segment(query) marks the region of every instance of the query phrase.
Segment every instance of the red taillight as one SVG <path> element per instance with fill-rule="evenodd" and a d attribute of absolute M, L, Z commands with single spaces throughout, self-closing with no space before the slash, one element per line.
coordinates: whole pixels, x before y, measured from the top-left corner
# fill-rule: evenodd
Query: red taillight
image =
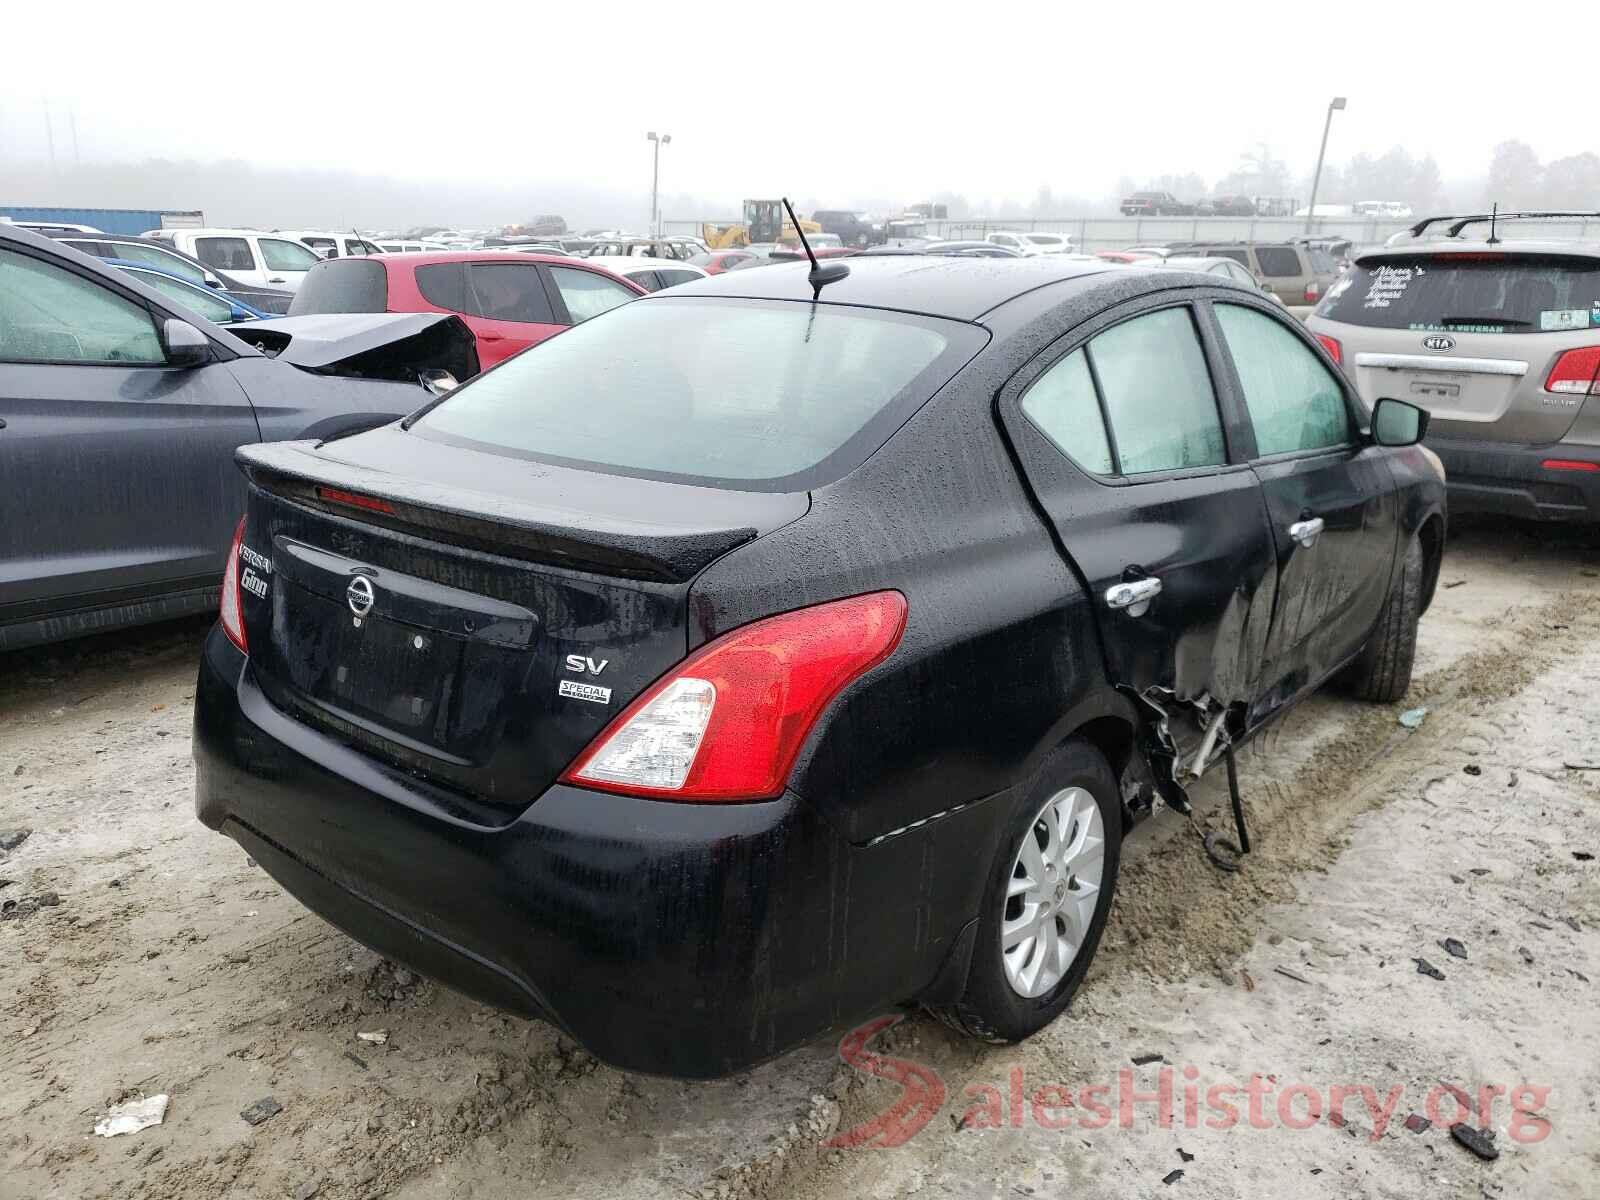
<path fill-rule="evenodd" d="M 248 654 L 247 638 L 243 624 L 240 582 L 240 565 L 241 549 L 245 528 L 245 519 L 241 517 L 236 528 L 230 547 L 221 586 L 219 613 L 220 621 L 226 636 L 242 652 Z"/>
<path fill-rule="evenodd" d="M 318 486 L 315 491 L 318 498 L 326 502 L 364 510 L 387 514 L 392 514 L 394 510 L 389 502 L 380 498 L 363 495 L 328 487 Z"/>
<path fill-rule="evenodd" d="M 1589 472 L 1600 472 L 1600 463 L 1590 461 L 1558 459 L 1546 459 L 1541 464 L 1542 468 L 1549 470 Z"/>
<path fill-rule="evenodd" d="M 707 643 L 643 693 L 608 726 L 561 775 L 564 783 L 629 795 L 688 801 L 732 801 L 771 798 L 782 792 L 799 751 L 824 709 L 848 684 L 885 659 L 899 642 L 906 622 L 907 602 L 898 591 L 884 591 L 826 603 L 756 621 Z"/>
<path fill-rule="evenodd" d="M 1319 333 L 1314 335 L 1316 339 L 1336 364 L 1342 365 L 1342 346 L 1338 340 L 1328 335 Z"/>
<path fill-rule="evenodd" d="M 1313 281 L 1307 284 L 1304 290 L 1304 299 L 1306 304 L 1316 304 L 1320 294 L 1320 289 L 1317 282 Z"/>
<path fill-rule="evenodd" d="M 1600 394 L 1600 385 L 1596 382 L 1600 373 L 1600 346 L 1591 346 L 1566 351 L 1556 360 L 1544 384 L 1544 389 L 1549 392 L 1585 395 Z"/>

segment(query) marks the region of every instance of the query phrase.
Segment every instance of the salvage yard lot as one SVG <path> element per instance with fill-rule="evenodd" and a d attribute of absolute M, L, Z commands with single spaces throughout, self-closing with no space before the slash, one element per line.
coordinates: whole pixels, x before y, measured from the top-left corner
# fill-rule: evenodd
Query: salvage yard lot
<path fill-rule="evenodd" d="M 1600 722 L 1600 554 L 1593 534 L 1478 523 L 1452 536 L 1433 608 L 1421 623 L 1416 680 L 1405 704 L 1368 707 L 1331 694 L 1299 706 L 1239 757 L 1256 850 L 1237 877 L 1210 868 L 1183 820 L 1169 811 L 1134 832 L 1101 956 L 1067 1016 L 1021 1047 L 982 1048 L 917 1015 L 873 1043 L 934 1073 L 945 1090 L 941 1112 L 900 1146 L 833 1150 L 820 1143 L 893 1104 L 902 1089 L 841 1067 L 833 1044 L 818 1044 L 730 1080 L 701 1085 L 631 1076 L 599 1065 L 547 1026 L 501 1015 L 383 962 L 307 912 L 193 816 L 189 729 L 201 622 L 162 626 L 0 657 L 0 830 L 32 830 L 0 865 L 0 902 L 19 906 L 0 926 L 0 1197 L 459 1197 L 1147 1195 L 1177 1169 L 1173 1187 L 1218 1197 L 1249 1189 L 1299 1194 L 1583 1195 L 1600 1172 L 1600 1067 L 1592 1053 L 1600 1028 L 1600 863 L 1600 786 Z M 1245 1085 L 1254 1074 L 1305 1088 L 1289 1113 L 1298 1119 L 1339 1084 L 1402 1092 L 1386 1117 L 1348 1098 L 1343 1123 L 1292 1129 L 1269 1092 L 1262 1130 L 1185 1124 L 1184 1086 Z M 1083 1106 L 1064 1109 L 1069 1128 L 1048 1130 L 1011 1090 L 1106 1084 L 1113 1105 L 1124 1069 L 1140 1095 L 1158 1092 L 1163 1068 L 1162 1056 L 1176 1092 L 1170 1129 L 1150 1102 L 1136 1103 L 1128 1126 L 1093 1127 Z M 1402 1126 L 1438 1085 L 1506 1088 L 1489 1116 L 1502 1156 L 1485 1164 L 1449 1139 L 1450 1100 L 1421 1133 Z M 110 1141 L 91 1136 L 108 1103 L 141 1093 L 171 1095 L 164 1125 Z M 1538 1110 L 1547 1127 L 1512 1122 L 1513 1088 L 1549 1088 Z M 1222 825 L 1227 791 L 1212 777 L 1198 789 L 1202 824 Z M 254 1128 L 238 1113 L 270 1095 L 283 1110 Z M 1414 733 L 1398 725 L 1400 711 L 1428 707 Z M 1004 1127 L 986 1128 L 994 1099 Z"/>

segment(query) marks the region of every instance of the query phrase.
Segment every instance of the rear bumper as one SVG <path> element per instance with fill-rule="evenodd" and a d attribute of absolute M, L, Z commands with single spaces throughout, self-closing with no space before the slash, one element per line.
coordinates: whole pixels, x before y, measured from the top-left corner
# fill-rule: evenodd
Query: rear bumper
<path fill-rule="evenodd" d="M 1600 448 L 1557 443 L 1541 445 L 1473 441 L 1429 435 L 1426 441 L 1445 465 L 1451 515 L 1474 512 L 1493 513 L 1535 520 L 1558 521 L 1600 521 L 1600 470 L 1554 470 L 1541 465 L 1548 460 L 1595 463 L 1600 468 Z"/>
<path fill-rule="evenodd" d="M 714 1077 L 747 1067 L 898 1001 L 954 998 L 965 979 L 973 923 L 990 859 L 980 848 L 993 841 L 1006 808 L 998 796 L 869 848 L 848 844 L 813 807 L 790 794 L 771 802 L 734 805 L 668 804 L 554 786 L 509 824 L 490 826 L 425 794 L 405 776 L 283 715 L 256 689 L 247 660 L 215 629 L 205 646 L 195 702 L 196 812 L 203 823 L 232 837 L 301 902 L 375 950 L 499 1008 L 551 1020 L 602 1060 L 626 1069 L 685 1077 Z"/>

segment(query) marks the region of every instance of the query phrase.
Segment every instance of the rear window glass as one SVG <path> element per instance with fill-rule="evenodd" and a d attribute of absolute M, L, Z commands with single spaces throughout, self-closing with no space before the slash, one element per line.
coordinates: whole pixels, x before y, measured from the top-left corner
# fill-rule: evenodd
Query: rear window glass
<path fill-rule="evenodd" d="M 769 491 L 801 490 L 837 479 L 869 455 L 983 344 L 984 331 L 961 323 L 839 306 L 697 298 L 627 304 L 542 343 L 467 384 L 429 412 L 412 428 L 418 433 L 517 456 L 640 476 Z"/>
<path fill-rule="evenodd" d="M 1465 255 L 1408 257 L 1357 265 L 1331 289 L 1317 309 L 1317 314 L 1335 321 L 1373 327 L 1422 331 L 1458 331 L 1488 333 L 1554 332 L 1600 328 L 1600 262 L 1588 259 L 1564 259 L 1554 256 Z"/>
<path fill-rule="evenodd" d="M 1303 273 L 1299 255 L 1293 248 L 1284 246 L 1257 246 L 1255 252 L 1260 271 L 1264 276 L 1278 278 L 1293 277 Z"/>
<path fill-rule="evenodd" d="M 291 301 L 288 312 L 292 316 L 312 314 L 348 313 L 383 313 L 386 309 L 386 272 L 380 263 L 347 258 L 327 261 L 309 271 Z"/>

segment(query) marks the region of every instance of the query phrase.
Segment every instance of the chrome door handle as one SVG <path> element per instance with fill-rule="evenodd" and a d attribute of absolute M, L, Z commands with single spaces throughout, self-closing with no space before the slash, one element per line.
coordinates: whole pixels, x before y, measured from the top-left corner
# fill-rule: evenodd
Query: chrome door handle
<path fill-rule="evenodd" d="M 1301 546 L 1308 549 L 1315 545 L 1324 528 L 1324 522 L 1321 517 L 1302 520 L 1291 524 L 1288 528 L 1289 535 Z"/>
<path fill-rule="evenodd" d="M 1162 583 L 1158 578 L 1149 577 L 1113 584 L 1103 595 L 1109 608 L 1125 610 L 1130 617 L 1140 617 L 1147 612 L 1154 597 L 1162 591 Z"/>

